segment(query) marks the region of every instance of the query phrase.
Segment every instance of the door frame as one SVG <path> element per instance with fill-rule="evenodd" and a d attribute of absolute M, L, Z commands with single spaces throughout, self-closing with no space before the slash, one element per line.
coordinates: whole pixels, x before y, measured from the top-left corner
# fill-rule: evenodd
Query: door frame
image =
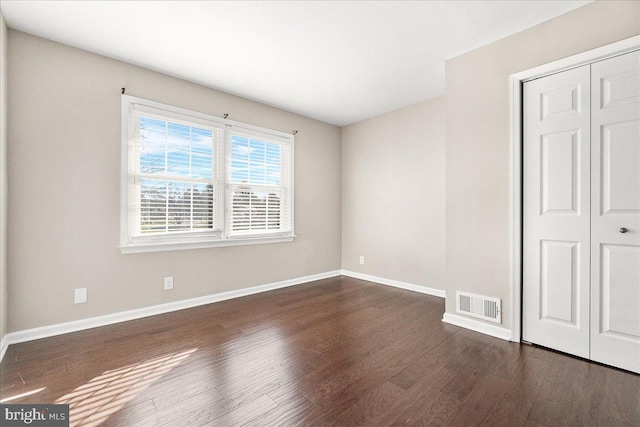
<path fill-rule="evenodd" d="M 523 96 L 523 84 L 528 81 L 606 59 L 640 49 L 640 34 L 617 42 L 545 64 L 510 75 L 510 204 L 510 223 L 509 227 L 510 241 L 510 271 L 511 341 L 521 342 L 522 332 L 522 231 L 522 204 L 523 200 L 522 175 L 523 120 L 522 106 Z"/>

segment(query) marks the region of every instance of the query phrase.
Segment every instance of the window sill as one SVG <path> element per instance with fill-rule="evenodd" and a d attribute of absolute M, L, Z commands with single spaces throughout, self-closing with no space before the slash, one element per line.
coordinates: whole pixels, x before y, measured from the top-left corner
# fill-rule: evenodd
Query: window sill
<path fill-rule="evenodd" d="M 259 237 L 255 238 L 232 239 L 201 241 L 180 241 L 164 242 L 142 243 L 136 243 L 119 246 L 121 254 L 156 252 L 184 250 L 220 247 L 237 246 L 261 244 L 287 242 L 293 241 L 296 235 L 289 235 L 287 236 Z"/>

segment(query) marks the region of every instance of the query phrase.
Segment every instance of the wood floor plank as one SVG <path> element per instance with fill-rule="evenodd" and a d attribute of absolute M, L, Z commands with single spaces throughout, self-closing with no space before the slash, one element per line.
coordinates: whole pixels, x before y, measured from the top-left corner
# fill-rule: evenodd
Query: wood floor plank
<path fill-rule="evenodd" d="M 338 277 L 137 320 L 9 346 L 0 368 L 0 400 L 9 399 L 11 403 L 42 403 L 69 402 L 72 406 L 72 425 L 147 426 L 235 425 L 260 426 L 432 425 L 541 426 L 571 425 L 640 426 L 640 376 L 539 348 L 503 341 L 441 322 L 444 306 L 443 299 L 346 277 Z"/>
<path fill-rule="evenodd" d="M 406 390 L 404 399 L 397 401 L 380 420 L 380 425 L 413 425 L 428 417 L 432 418 L 436 417 L 446 419 L 450 418 L 460 404 L 458 400 L 439 391 L 450 382 L 454 372 L 449 371 L 444 365 L 437 365 L 425 373 L 416 383 Z"/>
<path fill-rule="evenodd" d="M 279 425 L 308 425 L 322 421 L 322 425 L 330 425 L 338 423 L 330 417 L 325 410 L 314 404 L 303 396 L 296 392 L 292 392 L 285 395 L 283 395 L 281 400 L 276 401 L 271 395 L 272 399 L 278 403 L 278 406 L 262 416 L 255 419 L 246 425 L 248 427 L 259 427 Z"/>
<path fill-rule="evenodd" d="M 540 394 L 542 387 L 546 380 L 548 373 L 548 365 L 545 361 L 531 357 L 532 358 L 525 358 L 521 364 L 521 368 L 516 376 L 510 379 L 510 383 L 500 392 L 503 393 L 500 404 L 495 406 L 484 421 L 488 425 L 525 425 L 528 421 L 528 415 L 532 407 L 533 402 L 540 398 Z"/>
<path fill-rule="evenodd" d="M 277 405 L 267 394 L 259 398 L 220 417 L 215 419 L 206 425 L 211 426 L 226 426 L 231 427 L 238 426 L 242 426 L 251 421 L 267 413 L 277 406 Z"/>
<path fill-rule="evenodd" d="M 480 379 L 469 395 L 457 400 L 465 404 L 460 406 L 453 417 L 445 422 L 451 426 L 467 426 L 470 420 L 476 420 L 480 422 L 486 419 L 496 405 L 501 404 L 508 382 L 502 378 L 497 377 L 493 375 L 486 375 Z"/>
<path fill-rule="evenodd" d="M 623 423 L 635 422 L 637 426 L 640 425 L 640 375 L 633 375 L 617 370 L 597 365 L 593 370 L 604 370 L 606 379 L 604 390 L 601 389 L 600 382 L 592 382 L 591 387 L 601 392 L 603 399 L 602 408 L 605 417 L 618 422 Z"/>
<path fill-rule="evenodd" d="M 342 425 L 378 425 L 376 421 L 384 415 L 393 405 L 397 400 L 401 400 L 406 391 L 389 382 L 386 382 L 381 385 L 367 391 L 363 395 L 358 401 L 338 415 L 334 416 Z"/>

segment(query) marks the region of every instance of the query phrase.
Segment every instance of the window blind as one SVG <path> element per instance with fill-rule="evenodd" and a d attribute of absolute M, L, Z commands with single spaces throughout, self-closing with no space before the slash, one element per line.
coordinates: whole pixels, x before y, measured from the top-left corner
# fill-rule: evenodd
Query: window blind
<path fill-rule="evenodd" d="M 291 233 L 292 229 L 292 206 L 291 181 L 292 169 L 291 165 L 292 155 L 291 144 L 259 136 L 251 135 L 232 129 L 230 139 L 227 184 L 227 204 L 229 208 L 229 235 L 233 237 Z"/>
<path fill-rule="evenodd" d="M 178 116 L 154 113 L 148 108 L 132 105 L 131 113 L 132 134 L 130 176 L 132 191 L 130 237 L 153 236 L 190 233 L 209 235 L 213 232 L 219 232 L 222 227 L 216 201 L 219 190 L 217 157 L 224 140 L 224 127 L 193 123 Z"/>

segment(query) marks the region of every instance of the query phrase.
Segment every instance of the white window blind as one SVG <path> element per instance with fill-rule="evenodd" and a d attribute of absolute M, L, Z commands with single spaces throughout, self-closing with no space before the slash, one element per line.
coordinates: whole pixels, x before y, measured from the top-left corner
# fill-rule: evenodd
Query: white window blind
<path fill-rule="evenodd" d="M 229 209 L 230 237 L 290 233 L 292 225 L 291 216 L 291 145 L 285 142 L 276 141 L 265 136 L 256 136 L 236 131 L 232 128 L 230 138 L 230 166 L 228 170 L 227 201 Z"/>
<path fill-rule="evenodd" d="M 260 237 L 293 236 L 293 136 L 124 95 L 123 101 L 123 164 L 127 174 L 123 178 L 123 227 L 121 238 L 121 247 L 181 242 L 181 248 L 189 248 L 189 242 L 241 242 L 249 238 L 253 243 Z"/>

